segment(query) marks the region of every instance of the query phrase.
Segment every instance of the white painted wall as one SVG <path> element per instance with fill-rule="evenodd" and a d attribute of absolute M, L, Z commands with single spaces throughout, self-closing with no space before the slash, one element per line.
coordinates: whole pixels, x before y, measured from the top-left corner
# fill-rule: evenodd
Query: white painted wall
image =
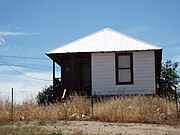
<path fill-rule="evenodd" d="M 115 53 L 92 53 L 92 91 L 93 95 L 107 95 L 128 94 L 153 94 L 156 92 L 155 85 L 155 74 L 154 55 L 154 51 L 143 51 L 139 52 L 133 52 L 133 62 L 134 80 L 134 84 L 128 85 L 116 85 L 115 68 Z"/>

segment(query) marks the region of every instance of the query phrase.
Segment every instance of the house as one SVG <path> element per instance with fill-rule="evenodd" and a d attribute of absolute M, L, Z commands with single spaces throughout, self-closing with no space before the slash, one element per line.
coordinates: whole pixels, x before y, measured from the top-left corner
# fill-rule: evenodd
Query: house
<path fill-rule="evenodd" d="M 154 94 L 158 92 L 158 87 L 160 76 L 162 53 L 162 48 L 159 47 L 135 38 L 131 37 L 109 28 L 106 28 L 101 30 L 74 41 L 66 44 L 46 53 L 53 61 L 53 76 L 54 96 L 62 96 L 63 91 L 65 88 L 68 94 L 73 91 L 84 93 L 88 95 L 106 95 L 129 94 Z M 61 79 L 56 78 L 57 75 L 55 71 L 55 64 L 59 65 L 61 69 Z"/>

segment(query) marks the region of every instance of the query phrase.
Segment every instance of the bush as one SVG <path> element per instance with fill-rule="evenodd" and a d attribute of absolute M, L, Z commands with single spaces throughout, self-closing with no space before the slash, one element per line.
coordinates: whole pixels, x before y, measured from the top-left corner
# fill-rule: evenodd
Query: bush
<path fill-rule="evenodd" d="M 178 64 L 178 62 L 173 63 L 171 60 L 167 60 L 162 66 L 160 80 L 160 90 L 159 94 L 162 95 L 166 97 L 173 98 L 177 98 L 176 88 L 180 87 L 179 86 L 180 81 L 180 77 L 177 72 Z"/>
<path fill-rule="evenodd" d="M 37 98 L 36 96 L 37 102 L 38 104 L 42 104 L 46 105 L 50 103 L 54 103 L 55 100 L 53 96 L 53 87 L 51 84 L 49 87 L 45 86 L 41 92 L 38 92 Z"/>

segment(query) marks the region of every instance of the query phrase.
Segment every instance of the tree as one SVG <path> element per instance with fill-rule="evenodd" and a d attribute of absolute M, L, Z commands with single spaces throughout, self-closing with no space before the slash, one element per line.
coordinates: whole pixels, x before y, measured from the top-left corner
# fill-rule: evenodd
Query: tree
<path fill-rule="evenodd" d="M 53 87 L 51 84 L 49 87 L 45 86 L 41 92 L 38 92 L 37 98 L 36 96 L 37 102 L 38 104 L 42 104 L 46 105 L 50 103 L 53 103 L 54 102 L 53 91 Z"/>
<path fill-rule="evenodd" d="M 173 63 L 171 60 L 167 60 L 162 66 L 160 80 L 160 92 L 159 94 L 170 98 L 174 98 L 178 95 L 177 94 L 175 90 L 178 86 L 180 81 L 180 77 L 177 73 L 178 62 Z"/>

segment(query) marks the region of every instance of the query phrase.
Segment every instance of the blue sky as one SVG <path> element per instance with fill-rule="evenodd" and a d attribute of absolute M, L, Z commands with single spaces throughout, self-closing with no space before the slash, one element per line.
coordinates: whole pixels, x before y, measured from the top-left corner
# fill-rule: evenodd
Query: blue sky
<path fill-rule="evenodd" d="M 77 1 L 69 0 L 0 0 L 0 55 L 9 55 L 47 58 L 44 53 L 63 44 L 104 28 L 109 27 L 126 34 L 159 46 L 163 48 L 163 61 L 170 59 L 174 61 L 180 62 L 180 52 L 179 54 L 180 46 L 180 1 L 178 0 L 75 0 Z M 7 66 L 0 66 L 0 79 L 0 90 L 9 90 L 11 86 L 22 91 L 26 89 L 37 91 L 42 88 L 45 84 L 49 85 L 52 82 L 39 81 L 24 77 L 14 71 Z M 18 67 L 14 66 L 15 69 L 29 76 L 38 77 L 47 79 L 51 78 L 51 71 L 49 70 L 38 71 L 27 68 Z M 12 60 L 15 64 L 18 60 L 16 59 L 2 59 L 6 62 L 11 62 Z M 27 88 L 28 83 L 33 85 L 31 87 Z M 18 82 L 21 84 L 16 85 L 18 79 L 21 78 Z M 9 82 L 9 78 L 11 78 L 11 83 Z M 51 64 L 50 60 L 48 64 Z"/>

